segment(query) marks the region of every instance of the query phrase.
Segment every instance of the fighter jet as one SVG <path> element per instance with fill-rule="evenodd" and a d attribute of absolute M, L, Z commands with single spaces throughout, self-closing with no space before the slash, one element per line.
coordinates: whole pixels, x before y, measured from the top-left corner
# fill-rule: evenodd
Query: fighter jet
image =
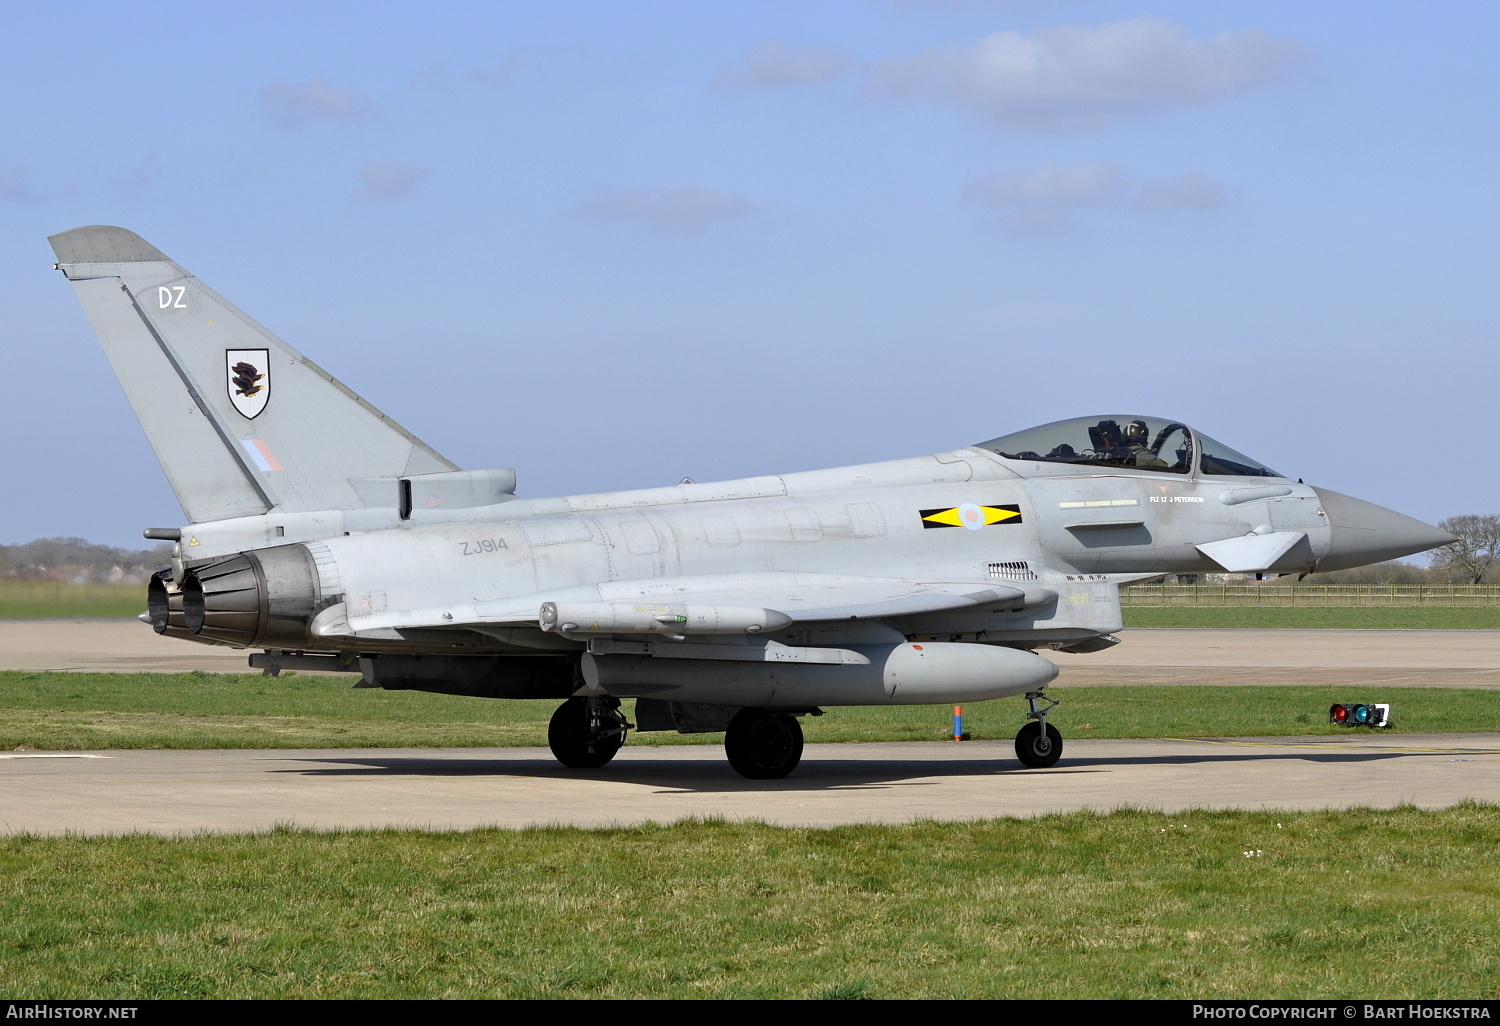
<path fill-rule="evenodd" d="M 1065 420 L 934 454 L 813 472 L 554 498 L 518 497 L 512 469 L 460 469 L 131 231 L 94 225 L 49 240 L 185 512 L 186 525 L 145 530 L 146 537 L 174 541 L 172 563 L 151 578 L 143 620 L 166 637 L 251 650 L 250 667 L 359 671 L 362 687 L 560 702 L 548 728 L 551 751 L 568 768 L 601 768 L 632 731 L 724 732 L 729 764 L 752 780 L 785 777 L 802 758 L 801 718 L 834 706 L 963 703 L 1022 695 L 1027 706 L 1014 748 L 1025 767 L 1053 766 L 1063 751 L 1045 688 L 1060 671 L 1036 651 L 1095 652 L 1118 643 L 1121 585 L 1170 573 L 1247 572 L 1298 574 L 1341 569 L 1415 553 L 1453 541 L 1452 535 L 1388 509 L 1292 479 L 1174 419 L 1119 413 Z M 621 700 L 635 699 L 631 724 Z"/>

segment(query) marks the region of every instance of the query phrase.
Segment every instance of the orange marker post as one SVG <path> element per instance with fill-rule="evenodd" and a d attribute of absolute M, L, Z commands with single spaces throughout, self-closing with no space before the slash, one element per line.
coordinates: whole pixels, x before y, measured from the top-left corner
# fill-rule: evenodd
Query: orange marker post
<path fill-rule="evenodd" d="M 953 742 L 961 742 L 964 738 L 962 726 L 962 709 L 961 705 L 955 705 L 953 717 Z"/>

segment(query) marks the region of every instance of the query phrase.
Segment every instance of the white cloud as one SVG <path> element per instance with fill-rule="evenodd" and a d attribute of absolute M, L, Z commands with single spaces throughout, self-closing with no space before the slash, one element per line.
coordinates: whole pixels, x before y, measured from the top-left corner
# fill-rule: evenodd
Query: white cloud
<path fill-rule="evenodd" d="M 1063 235 L 1074 231 L 1079 227 L 1076 221 L 1058 210 L 1031 208 L 1009 210 L 996 219 L 996 224 L 1002 229 L 1019 234 L 1038 236 L 1054 236 Z"/>
<path fill-rule="evenodd" d="M 644 189 L 607 193 L 577 206 L 577 211 L 605 221 L 638 221 L 657 232 L 694 236 L 704 235 L 714 222 L 747 215 L 755 208 L 735 194 L 713 192 L 699 187 L 689 186 L 672 191 Z"/>
<path fill-rule="evenodd" d="M 370 95 L 356 88 L 331 86 L 320 76 L 301 83 L 278 80 L 261 87 L 258 92 L 263 120 L 278 127 L 299 128 L 319 121 L 350 122 L 376 113 L 380 106 Z"/>
<path fill-rule="evenodd" d="M 154 151 L 146 154 L 138 164 L 131 168 L 123 169 L 114 175 L 110 183 L 117 195 L 124 199 L 131 200 L 141 198 L 160 177 L 161 172 L 159 159 Z"/>
<path fill-rule="evenodd" d="M 437 92 L 448 92 L 466 84 L 503 88 L 512 85 L 525 60 L 556 55 L 552 52 L 532 47 L 515 47 L 508 51 L 492 64 L 484 66 L 471 66 L 461 73 L 441 63 L 426 66 L 413 72 L 412 83 L 419 88 Z"/>
<path fill-rule="evenodd" d="M 1203 210 L 1215 209 L 1223 206 L 1225 201 L 1223 185 L 1201 173 L 1196 172 L 1177 177 L 1152 179 L 1143 183 L 1134 204 L 1139 209 L 1151 211 L 1176 208 Z"/>
<path fill-rule="evenodd" d="M 422 180 L 432 174 L 431 170 L 391 161 L 366 164 L 357 174 L 362 184 L 360 192 L 365 196 L 382 198 L 396 198 L 409 195 Z"/>
<path fill-rule="evenodd" d="M 532 76 L 554 70 L 567 61 L 587 61 L 590 55 L 585 48 L 577 44 L 568 46 L 517 45 L 501 53 L 490 64 L 472 65 L 460 70 L 438 62 L 412 71 L 411 86 L 433 92 L 451 92 L 466 86 L 474 86 L 501 89 L 510 87 L 523 75 Z"/>
<path fill-rule="evenodd" d="M 779 39 L 768 39 L 750 48 L 735 64 L 718 69 L 711 83 L 711 88 L 723 91 L 735 91 L 801 85 L 816 85 L 838 78 L 851 68 L 854 62 L 849 54 L 836 48 L 811 46 L 795 47 Z"/>
<path fill-rule="evenodd" d="M 512 85 L 521 64 L 518 55 L 512 54 L 501 61 L 486 67 L 469 67 L 467 74 L 470 80 L 481 85 L 500 88 Z"/>
<path fill-rule="evenodd" d="M 1032 171 L 1010 171 L 978 181 L 968 187 L 966 196 L 995 206 L 1040 209 L 1065 210 L 1118 203 L 1124 196 L 1128 187 L 1127 175 L 1119 166 L 1107 161 L 1095 161 L 1069 167 L 1050 164 Z"/>
<path fill-rule="evenodd" d="M 418 69 L 412 73 L 412 84 L 421 89 L 437 92 L 447 92 L 457 87 L 459 77 L 448 67 L 440 63 L 435 63 Z"/>
<path fill-rule="evenodd" d="M 1096 127 L 1124 114 L 1203 102 L 1275 80 L 1309 57 L 1309 51 L 1294 39 L 1273 37 L 1260 30 L 1242 30 L 1200 39 L 1181 26 L 1158 18 L 1141 17 L 1095 27 L 1076 25 L 1045 28 L 1028 35 L 1015 31 L 998 32 L 970 45 L 930 48 L 914 54 L 886 56 L 873 67 L 868 89 L 899 99 L 947 102 L 997 124 L 1044 129 Z"/>
<path fill-rule="evenodd" d="M 32 184 L 28 176 L 18 168 L 0 171 L 0 200 L 28 205 L 42 203 L 45 198 Z"/>
<path fill-rule="evenodd" d="M 1072 166 L 1061 166 L 1054 163 L 1029 171 L 1008 171 L 976 181 L 965 189 L 966 198 L 1000 209 L 999 224 L 1008 230 L 1035 235 L 1064 233 L 1077 227 L 1068 214 L 1089 208 L 1120 207 L 1128 201 L 1133 208 L 1144 211 L 1175 209 L 1211 210 L 1224 205 L 1223 185 L 1198 172 L 1175 177 L 1148 179 L 1137 187 L 1125 170 L 1110 161 L 1094 161 Z"/>

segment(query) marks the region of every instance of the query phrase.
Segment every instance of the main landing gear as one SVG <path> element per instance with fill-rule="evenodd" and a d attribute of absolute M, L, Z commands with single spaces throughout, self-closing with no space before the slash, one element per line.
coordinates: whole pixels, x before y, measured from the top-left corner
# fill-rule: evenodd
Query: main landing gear
<path fill-rule="evenodd" d="M 1015 748 L 1018 759 L 1028 768 L 1046 768 L 1057 764 L 1062 752 L 1062 739 L 1057 729 L 1046 722 L 1046 714 L 1059 703 L 1046 697 L 1040 690 L 1025 694 L 1029 705 L 1028 722 L 1018 732 L 1015 739 Z"/>
<path fill-rule="evenodd" d="M 725 740 L 726 755 L 733 769 L 746 778 L 759 780 L 783 778 L 796 768 L 803 754 L 804 738 L 800 724 L 794 716 L 762 709 L 746 708 L 740 710 L 728 724 Z"/>
<path fill-rule="evenodd" d="M 608 764 L 624 744 L 627 732 L 635 726 L 627 721 L 616 697 L 571 697 L 555 710 L 549 725 L 548 738 L 553 755 L 564 765 L 574 769 L 596 769 Z M 803 731 L 795 715 L 782 711 L 747 708 L 739 710 L 727 724 L 725 751 L 731 765 L 741 776 L 756 780 L 780 779 L 792 772 L 800 762 L 804 745 Z"/>
<path fill-rule="evenodd" d="M 570 698 L 555 711 L 549 723 L 548 734 L 549 745 L 555 757 L 567 767 L 577 769 L 597 769 L 609 763 L 624 743 L 627 732 L 632 726 L 620 710 L 620 700 L 606 696 Z"/>

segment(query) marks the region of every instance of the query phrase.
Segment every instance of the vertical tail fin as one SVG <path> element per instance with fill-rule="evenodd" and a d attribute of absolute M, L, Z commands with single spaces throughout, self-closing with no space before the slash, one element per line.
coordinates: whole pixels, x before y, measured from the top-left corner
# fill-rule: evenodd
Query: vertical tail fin
<path fill-rule="evenodd" d="M 258 514 L 275 508 L 287 512 L 365 507 L 354 481 L 453 471 L 457 467 L 236 308 L 136 234 L 118 227 L 91 225 L 49 237 L 61 269 L 68 278 L 190 522 Z"/>

